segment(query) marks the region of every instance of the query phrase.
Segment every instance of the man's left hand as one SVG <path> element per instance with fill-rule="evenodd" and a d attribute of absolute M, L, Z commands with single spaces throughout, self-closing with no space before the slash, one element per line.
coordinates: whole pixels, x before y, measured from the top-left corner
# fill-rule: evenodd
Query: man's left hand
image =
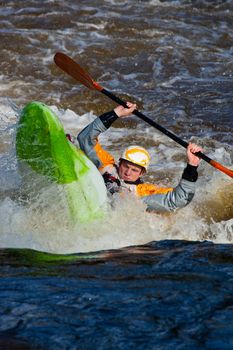
<path fill-rule="evenodd" d="M 193 166 L 198 166 L 200 162 L 200 158 L 194 155 L 196 154 L 193 153 L 201 152 L 203 151 L 201 147 L 195 144 L 191 143 L 190 142 L 187 148 L 187 150 L 188 164 L 189 164 Z"/>

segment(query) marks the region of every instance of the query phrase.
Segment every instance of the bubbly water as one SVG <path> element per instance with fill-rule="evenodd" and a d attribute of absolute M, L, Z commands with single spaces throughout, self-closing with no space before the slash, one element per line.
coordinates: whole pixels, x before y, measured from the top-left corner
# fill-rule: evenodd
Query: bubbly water
<path fill-rule="evenodd" d="M 93 78 L 106 88 L 123 98 L 138 103 L 139 110 L 186 141 L 191 140 L 200 144 L 207 156 L 232 169 L 233 141 L 232 135 L 233 117 L 232 83 L 233 11 L 232 1 L 162 1 L 157 0 L 145 1 L 84 0 L 78 1 L 6 1 L 0 4 L 0 47 L 1 51 L 0 110 L 0 241 L 1 279 L 0 348 L 5 349 L 159 349 L 233 349 L 232 281 L 233 187 L 232 179 L 202 161 L 199 170 L 196 195 L 190 206 L 171 214 L 146 213 L 144 204 L 129 197 L 124 201 L 116 196 L 113 210 L 109 208 L 104 222 L 98 221 L 88 225 L 71 226 L 67 218 L 62 189 L 54 184 L 45 184 L 43 179 L 32 172 L 23 175 L 18 166 L 15 151 L 15 137 L 20 111 L 27 102 L 37 100 L 48 104 L 60 118 L 66 131 L 76 137 L 77 133 L 98 115 L 114 108 L 115 104 L 102 95 L 87 89 L 59 70 L 53 62 L 53 55 L 59 51 L 66 53 L 88 70 Z M 168 138 L 134 116 L 117 122 L 99 139 L 117 160 L 126 145 L 136 143 L 148 148 L 152 157 L 152 165 L 146 177 L 148 181 L 167 186 L 176 186 L 185 166 L 185 150 Z M 37 259 L 36 251 L 58 254 L 73 254 L 70 260 L 41 261 Z"/>

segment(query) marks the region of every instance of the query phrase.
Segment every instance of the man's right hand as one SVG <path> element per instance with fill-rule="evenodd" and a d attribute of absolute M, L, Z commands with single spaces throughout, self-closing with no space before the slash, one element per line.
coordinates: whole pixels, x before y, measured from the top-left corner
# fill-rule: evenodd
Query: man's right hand
<path fill-rule="evenodd" d="M 133 112 L 137 107 L 137 105 L 130 102 L 127 102 L 127 107 L 129 108 L 126 108 L 120 105 L 115 108 L 114 111 L 117 115 L 117 116 L 121 118 L 122 117 L 126 117 L 132 114 Z"/>

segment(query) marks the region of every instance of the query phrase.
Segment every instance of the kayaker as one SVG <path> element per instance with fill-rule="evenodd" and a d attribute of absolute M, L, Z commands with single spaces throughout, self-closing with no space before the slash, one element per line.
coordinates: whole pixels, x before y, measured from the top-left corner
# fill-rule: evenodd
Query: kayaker
<path fill-rule="evenodd" d="M 148 152 L 145 148 L 135 145 L 126 148 L 123 152 L 117 164 L 112 156 L 102 148 L 98 141 L 98 137 L 101 133 L 106 131 L 116 119 L 129 116 L 136 108 L 136 104 L 127 103 L 128 108 L 119 105 L 113 110 L 103 114 L 97 118 L 79 133 L 78 138 L 80 147 L 98 168 L 102 175 L 108 190 L 111 194 L 118 192 L 130 192 L 141 198 L 147 205 L 148 210 L 163 211 L 172 211 L 185 206 L 190 203 L 193 198 L 195 190 L 195 186 L 198 176 L 197 169 L 200 159 L 192 153 L 203 151 L 197 144 L 189 143 L 187 150 L 187 165 L 183 172 L 181 179 L 175 188 L 162 188 L 150 183 L 144 183 L 142 177 L 146 172 L 148 168 L 150 160 L 150 156 Z"/>

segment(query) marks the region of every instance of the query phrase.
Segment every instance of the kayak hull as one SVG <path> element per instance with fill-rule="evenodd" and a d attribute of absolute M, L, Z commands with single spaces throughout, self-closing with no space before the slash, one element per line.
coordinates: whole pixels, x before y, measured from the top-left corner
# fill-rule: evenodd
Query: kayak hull
<path fill-rule="evenodd" d="M 68 140 L 61 123 L 53 111 L 47 106 L 40 102 L 34 101 L 26 105 L 21 113 L 17 130 L 16 139 L 16 152 L 18 159 L 21 163 L 25 163 L 36 173 L 47 178 L 51 182 L 63 187 L 65 196 L 69 210 L 70 219 L 75 223 L 82 222 L 89 222 L 95 219 L 103 217 L 107 200 L 107 194 L 103 179 L 96 167 L 87 157 L 83 152 Z"/>

